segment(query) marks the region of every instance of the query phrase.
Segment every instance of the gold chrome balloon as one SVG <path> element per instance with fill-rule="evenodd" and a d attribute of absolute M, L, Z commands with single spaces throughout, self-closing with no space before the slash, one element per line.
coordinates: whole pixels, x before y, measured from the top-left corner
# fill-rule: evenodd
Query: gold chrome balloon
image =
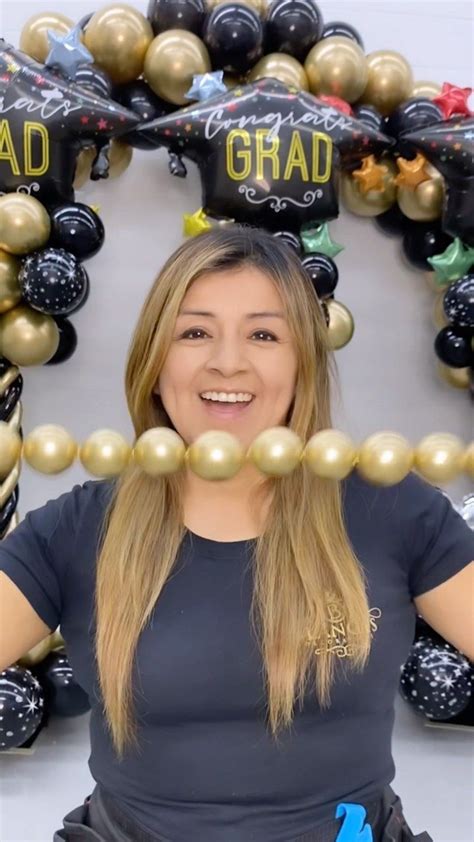
<path fill-rule="evenodd" d="M 257 13 L 261 15 L 262 17 L 266 15 L 267 9 L 267 4 L 266 0 L 238 0 L 238 2 L 248 6 L 254 9 Z M 218 6 L 224 3 L 229 2 L 229 0 L 206 0 L 206 6 L 209 11 L 211 11 Z"/>
<path fill-rule="evenodd" d="M 65 647 L 65 643 L 64 639 L 61 634 L 59 628 L 53 632 L 51 636 L 50 647 L 50 651 L 53 651 L 57 649 L 63 648 Z"/>
<path fill-rule="evenodd" d="M 93 432 L 79 448 L 79 458 L 82 464 L 88 472 L 97 477 L 108 478 L 119 475 L 128 465 L 131 459 L 132 449 L 123 436 L 112 429 L 103 428 Z"/>
<path fill-rule="evenodd" d="M 96 63 L 107 72 L 114 83 L 124 83 L 129 82 L 139 77 L 143 70 L 144 61 L 147 50 L 153 39 L 153 31 L 150 23 L 143 14 L 128 4 L 114 3 L 99 9 L 92 17 L 86 26 L 84 39 L 85 45 L 93 55 Z"/>
<path fill-rule="evenodd" d="M 22 447 L 22 440 L 18 432 L 5 421 L 0 421 L 0 480 L 4 480 L 13 469 L 21 457 Z"/>
<path fill-rule="evenodd" d="M 127 169 L 132 159 L 133 151 L 132 146 L 114 138 L 111 142 L 110 149 L 108 154 L 109 162 L 109 177 L 118 177 Z"/>
<path fill-rule="evenodd" d="M 243 448 L 237 437 L 228 432 L 220 430 L 209 430 L 199 436 L 188 448 L 185 455 L 185 465 L 196 474 L 205 480 L 226 480 L 236 475 L 244 463 L 245 457 Z"/>
<path fill-rule="evenodd" d="M 285 426 L 276 426 L 263 431 L 254 439 L 247 452 L 246 458 L 252 461 L 255 466 L 263 473 L 270 476 L 285 476 L 294 470 L 300 463 L 304 447 L 303 442 L 296 432 Z"/>
<path fill-rule="evenodd" d="M 341 480 L 351 473 L 357 459 L 357 449 L 349 436 L 341 431 L 330 428 L 319 431 L 310 438 L 303 451 L 302 461 L 319 477 L 331 479 Z"/>
<path fill-rule="evenodd" d="M 388 158 L 381 163 L 386 167 L 386 172 L 382 177 L 383 189 L 372 189 L 365 192 L 362 186 L 350 173 L 342 172 L 340 178 L 340 186 L 341 198 L 346 208 L 351 212 L 357 215 L 369 217 L 376 216 L 386 211 L 395 203 L 397 195 L 397 188 L 394 180 L 396 168 L 394 162 Z"/>
<path fill-rule="evenodd" d="M 51 225 L 49 214 L 44 206 L 35 197 L 15 192 L 0 196 L 0 249 L 15 255 L 25 254 L 38 249 L 46 243 L 49 238 Z"/>
<path fill-rule="evenodd" d="M 13 256 L 5 251 L 0 250 L 0 314 L 8 311 L 17 305 L 23 295 L 18 281 L 18 275 L 20 267 L 20 262 Z"/>
<path fill-rule="evenodd" d="M 437 366 L 439 377 L 451 386 L 461 389 L 469 389 L 470 385 L 470 367 L 455 368 L 444 364 L 441 360 L 437 360 Z"/>
<path fill-rule="evenodd" d="M 248 77 L 248 82 L 253 82 L 262 78 L 269 77 L 277 79 L 289 87 L 294 87 L 300 90 L 309 91 L 309 82 L 305 71 L 301 63 L 291 56 L 284 53 L 271 53 L 262 57 L 254 66 L 251 70 Z"/>
<path fill-rule="evenodd" d="M 17 662 L 21 666 L 29 668 L 38 664 L 45 659 L 51 650 L 52 635 L 49 635 L 22 656 Z"/>
<path fill-rule="evenodd" d="M 389 486 L 398 483 L 407 476 L 414 464 L 414 450 L 406 438 L 398 433 L 390 431 L 381 431 L 366 438 L 359 449 L 358 460 L 356 468 L 359 474 L 369 482 L 376 485 Z"/>
<path fill-rule="evenodd" d="M 78 451 L 78 445 L 65 428 L 59 425 L 51 424 L 46 424 L 34 428 L 25 439 L 23 445 L 23 458 L 30 466 L 44 474 L 58 474 L 71 466 L 77 457 Z"/>
<path fill-rule="evenodd" d="M 433 322 L 435 327 L 439 330 L 448 325 L 449 325 L 449 321 L 446 316 L 444 309 L 443 303 L 444 297 L 444 292 L 436 297 L 433 308 Z"/>
<path fill-rule="evenodd" d="M 329 315 L 328 336 L 329 348 L 334 351 L 340 349 L 348 344 L 351 340 L 355 329 L 353 316 L 349 309 L 339 301 L 332 299 L 328 299 L 324 302 L 326 306 Z"/>
<path fill-rule="evenodd" d="M 51 49 L 47 35 L 48 30 L 52 30 L 57 34 L 63 36 L 67 34 L 74 26 L 74 21 L 62 14 L 57 12 L 43 12 L 34 15 L 27 20 L 24 25 L 20 35 L 19 48 L 28 55 L 40 62 L 44 63 Z"/>
<path fill-rule="evenodd" d="M 322 94 L 336 96 L 350 103 L 354 102 L 359 99 L 366 87 L 368 80 L 368 68 L 366 56 L 360 46 L 354 41 L 346 37 L 336 35 L 321 40 L 311 48 L 305 59 L 304 68 L 308 77 L 311 92 L 315 95 Z"/>
<path fill-rule="evenodd" d="M 26 305 L 19 305 L 0 316 L 1 353 L 14 364 L 21 366 L 43 365 L 53 357 L 59 346 L 60 336 L 57 324 L 51 316 L 34 310 Z"/>
<path fill-rule="evenodd" d="M 415 467 L 424 478 L 433 483 L 448 483 L 454 480 L 462 470 L 464 454 L 464 445 L 460 438 L 453 434 L 440 432 L 425 436 L 418 444 L 415 450 Z"/>
<path fill-rule="evenodd" d="M 151 43 L 146 54 L 144 66 L 144 78 L 157 95 L 170 102 L 181 105 L 188 104 L 185 95 L 192 84 L 194 74 L 202 74 L 211 71 L 211 61 L 207 50 L 201 39 L 190 31 L 171 29 L 160 33 Z"/>
<path fill-rule="evenodd" d="M 176 472 L 183 467 L 186 449 L 184 442 L 177 432 L 167 427 L 163 426 L 149 429 L 138 438 L 133 449 L 133 460 L 148 474 L 152 476 L 159 476 Z"/>
<path fill-rule="evenodd" d="M 428 221 L 436 219 L 441 215 L 444 193 L 444 184 L 442 178 L 432 178 L 419 184 L 415 189 L 405 186 L 399 186 L 397 190 L 397 202 L 402 212 L 411 219 L 418 221 Z"/>
<path fill-rule="evenodd" d="M 422 97 L 432 99 L 441 93 L 441 84 L 431 81 L 422 80 L 414 83 L 409 96 L 412 97 Z"/>
<path fill-rule="evenodd" d="M 409 98 L 413 83 L 413 77 L 411 67 L 405 58 L 398 52 L 391 50 L 378 50 L 366 56 L 368 68 L 368 81 L 360 99 L 361 102 L 372 104 L 386 117 L 397 105 Z"/>
<path fill-rule="evenodd" d="M 466 472 L 471 479 L 474 480 L 474 441 L 471 441 L 465 450 L 463 455 L 462 462 L 462 468 L 464 472 Z"/>
<path fill-rule="evenodd" d="M 80 151 L 77 157 L 75 173 L 73 185 L 75 189 L 79 189 L 83 187 L 90 178 L 91 168 L 97 153 L 95 147 L 86 147 Z"/>

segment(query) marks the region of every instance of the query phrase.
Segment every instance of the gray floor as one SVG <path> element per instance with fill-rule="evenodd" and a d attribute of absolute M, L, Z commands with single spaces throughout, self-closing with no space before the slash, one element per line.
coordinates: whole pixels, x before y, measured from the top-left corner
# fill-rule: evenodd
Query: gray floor
<path fill-rule="evenodd" d="M 397 711 L 393 745 L 397 774 L 392 785 L 401 798 L 407 818 L 414 832 L 429 831 L 435 842 L 474 842 L 474 734 L 466 729 L 432 727 L 416 715 L 401 698 L 397 697 L 396 706 Z M 74 719 L 54 719 L 35 742 L 36 751 L 29 756 L 0 754 L 0 842 L 51 842 L 54 830 L 62 826 L 62 816 L 84 799 L 94 785 L 87 766 L 88 753 L 88 714 Z"/>

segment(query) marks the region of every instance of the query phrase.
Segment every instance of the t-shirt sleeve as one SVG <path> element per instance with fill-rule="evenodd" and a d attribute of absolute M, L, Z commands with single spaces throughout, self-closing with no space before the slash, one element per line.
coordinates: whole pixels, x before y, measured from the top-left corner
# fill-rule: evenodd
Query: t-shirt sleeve
<path fill-rule="evenodd" d="M 0 570 L 4 572 L 22 592 L 42 620 L 53 630 L 60 624 L 63 604 L 65 574 L 68 562 L 74 551 L 75 537 L 86 513 L 88 505 L 94 493 L 97 482 L 89 480 L 82 484 L 78 484 L 55 499 L 51 499 L 44 505 L 28 512 L 22 521 L 0 543 Z"/>
<path fill-rule="evenodd" d="M 454 507 L 449 498 L 437 487 L 431 484 L 414 472 L 411 472 L 403 482 L 406 492 L 404 512 L 409 524 L 405 531 L 405 542 L 409 584 L 412 598 L 422 595 L 446 581 L 467 566 L 474 558 L 474 532 Z"/>

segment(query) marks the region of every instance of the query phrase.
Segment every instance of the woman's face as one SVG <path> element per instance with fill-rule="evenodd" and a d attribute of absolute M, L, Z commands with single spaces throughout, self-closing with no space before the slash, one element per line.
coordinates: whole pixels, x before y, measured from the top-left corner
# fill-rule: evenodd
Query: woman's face
<path fill-rule="evenodd" d="M 176 322 L 170 349 L 154 391 L 159 392 L 164 407 L 175 428 L 187 444 L 208 429 L 226 430 L 236 435 L 244 446 L 248 446 L 261 430 L 284 424 L 295 390 L 297 367 L 296 352 L 280 294 L 270 278 L 256 267 L 250 265 L 201 275 L 192 285 L 184 298 Z M 245 397 L 254 396 L 249 403 L 217 403 L 200 397 L 205 392 L 244 393 Z"/>

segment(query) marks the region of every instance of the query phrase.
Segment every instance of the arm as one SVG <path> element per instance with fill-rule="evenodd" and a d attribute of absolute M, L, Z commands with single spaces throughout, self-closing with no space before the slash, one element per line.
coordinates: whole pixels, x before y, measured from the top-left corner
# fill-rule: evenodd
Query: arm
<path fill-rule="evenodd" d="M 440 585 L 414 598 L 416 609 L 431 627 L 472 661 L 474 661 L 474 559 L 469 565 Z"/>
<path fill-rule="evenodd" d="M 0 570 L 0 672 L 11 665 L 34 646 L 41 641 L 52 631 L 36 612 L 21 591 L 4 572 Z"/>

